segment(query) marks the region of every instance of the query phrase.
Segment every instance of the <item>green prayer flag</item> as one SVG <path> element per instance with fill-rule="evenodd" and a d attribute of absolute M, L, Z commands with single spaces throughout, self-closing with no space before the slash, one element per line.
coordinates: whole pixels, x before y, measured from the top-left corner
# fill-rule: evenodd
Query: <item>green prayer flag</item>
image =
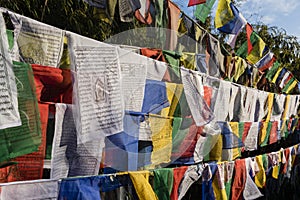
<path fill-rule="evenodd" d="M 194 14 L 196 18 L 202 22 L 203 23 L 205 23 L 206 19 L 211 11 L 212 8 L 216 0 L 206 0 L 206 3 L 197 5 L 196 8 L 196 10 Z"/>
<path fill-rule="evenodd" d="M 41 142 L 41 128 L 39 112 L 38 107 L 38 103 L 35 94 L 35 89 L 32 70 L 29 64 L 14 62 L 13 68 L 16 78 L 16 82 L 18 94 L 18 99 L 19 111 L 22 123 L 21 126 L 4 129 L 0 130 L 0 162 L 37 151 L 39 146 Z"/>
<path fill-rule="evenodd" d="M 171 79 L 172 80 L 178 80 L 180 77 L 180 67 L 179 69 L 180 63 L 180 58 L 182 55 L 181 53 L 173 51 L 167 50 L 163 50 L 163 54 L 167 63 L 171 66 L 169 67 L 168 68 Z"/>
<path fill-rule="evenodd" d="M 277 61 L 276 61 L 267 73 L 266 76 L 266 78 L 270 81 L 271 81 L 277 72 L 281 64 Z"/>
<path fill-rule="evenodd" d="M 11 50 L 13 48 L 14 42 L 14 34 L 12 30 L 7 29 L 6 32 L 8 40 L 9 49 Z"/>
<path fill-rule="evenodd" d="M 160 169 L 154 170 L 154 183 L 153 188 L 159 200 L 170 200 L 170 196 L 172 192 L 173 186 L 173 169 L 171 168 L 164 168 Z"/>
<path fill-rule="evenodd" d="M 248 54 L 248 43 L 246 40 L 237 51 L 236 54 L 236 55 L 243 58 L 246 58 Z M 259 37 L 258 39 L 259 36 L 254 32 L 253 31 L 250 37 L 250 40 L 252 44 L 252 46 L 256 44 L 255 43 L 258 41 Z"/>
<path fill-rule="evenodd" d="M 282 91 L 282 92 L 289 93 L 289 90 L 290 92 L 293 88 L 291 87 L 295 87 L 297 82 L 297 81 L 293 76 L 287 83 L 284 87 Z"/>
<path fill-rule="evenodd" d="M 192 125 L 193 121 L 191 118 L 183 118 L 175 117 L 173 120 L 172 139 L 172 154 L 174 154 L 176 160 L 176 156 L 183 154 L 185 152 L 179 152 L 186 149 L 184 149 L 180 148 L 180 145 L 182 145 L 186 137 L 189 133 L 189 127 Z M 187 146 L 186 148 L 188 148 Z"/>
<path fill-rule="evenodd" d="M 266 132 L 266 136 L 263 141 L 260 145 L 262 147 L 269 145 L 268 144 L 269 139 L 271 130 L 272 128 L 272 122 L 268 122 Z"/>

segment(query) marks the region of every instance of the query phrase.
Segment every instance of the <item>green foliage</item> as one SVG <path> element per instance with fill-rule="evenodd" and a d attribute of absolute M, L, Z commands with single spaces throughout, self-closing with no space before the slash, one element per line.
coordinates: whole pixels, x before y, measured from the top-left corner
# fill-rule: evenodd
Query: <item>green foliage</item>
<path fill-rule="evenodd" d="M 116 10 L 116 14 L 113 19 L 109 20 L 102 20 L 104 15 L 107 19 L 110 17 L 106 11 L 99 9 L 90 6 L 82 0 L 47 0 L 43 1 L 39 0 L 0 0 L 0 6 L 8 9 L 20 14 L 31 18 L 54 26 L 59 28 L 77 33 L 97 40 L 102 41 L 106 39 L 110 36 L 117 33 L 134 27 L 134 23 L 121 23 L 118 15 L 118 11 Z"/>

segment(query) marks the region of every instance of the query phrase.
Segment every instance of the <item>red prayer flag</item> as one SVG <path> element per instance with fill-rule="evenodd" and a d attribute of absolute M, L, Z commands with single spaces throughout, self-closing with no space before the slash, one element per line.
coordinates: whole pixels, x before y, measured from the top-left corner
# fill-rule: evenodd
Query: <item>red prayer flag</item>
<path fill-rule="evenodd" d="M 243 195 L 243 191 L 245 187 L 247 175 L 246 163 L 245 159 L 240 159 L 242 160 L 236 160 L 235 163 L 235 175 L 231 189 L 231 192 L 232 200 L 238 200 L 242 199 Z"/>
<path fill-rule="evenodd" d="M 36 152 L 15 158 L 16 159 L 12 160 L 18 162 L 18 168 L 20 175 L 19 179 L 23 181 L 28 180 L 32 180 L 41 179 L 43 175 L 43 170 L 45 154 L 46 146 L 46 137 L 48 121 L 48 112 L 49 104 L 38 103 L 39 108 L 40 116 L 42 132 L 42 140 L 41 144 Z"/>
<path fill-rule="evenodd" d="M 251 52 L 253 48 L 250 38 L 253 31 L 253 30 L 252 26 L 248 23 L 246 25 L 247 42 L 248 42 L 248 54 L 250 54 L 250 52 Z"/>
<path fill-rule="evenodd" d="M 270 68 L 271 67 L 272 67 L 276 60 L 276 58 L 274 55 L 271 60 L 263 66 L 264 67 L 259 68 L 259 71 L 263 72 L 264 71 Z"/>
<path fill-rule="evenodd" d="M 173 200 L 177 200 L 178 198 L 178 189 L 186 171 L 188 167 L 186 166 L 181 166 L 183 167 L 175 168 L 173 170 L 173 185 L 172 192 L 170 198 Z"/>
<path fill-rule="evenodd" d="M 278 121 L 274 121 L 273 123 L 272 121 L 272 125 L 270 133 L 269 144 L 272 144 L 277 142 L 278 141 L 277 132 L 278 125 Z"/>
<path fill-rule="evenodd" d="M 206 3 L 206 0 L 189 0 L 188 7 L 200 4 Z"/>

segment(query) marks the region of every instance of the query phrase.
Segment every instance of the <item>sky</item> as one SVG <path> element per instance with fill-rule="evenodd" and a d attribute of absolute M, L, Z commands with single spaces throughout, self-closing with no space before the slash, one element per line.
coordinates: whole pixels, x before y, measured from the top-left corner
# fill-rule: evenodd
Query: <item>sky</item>
<path fill-rule="evenodd" d="M 258 20 L 262 21 L 265 25 L 276 26 L 282 28 L 286 30 L 288 35 L 293 35 L 298 37 L 298 41 L 300 41 L 300 11 L 299 13 L 300 7 L 300 0 L 243 0 L 239 9 L 243 15 L 250 23 Z"/>
<path fill-rule="evenodd" d="M 300 41 L 300 0 L 242 0 L 240 4 L 242 4 L 238 8 L 241 13 L 250 24 L 255 22 L 260 21 L 267 25 L 272 26 L 277 26 L 278 28 L 282 28 L 286 30 L 288 35 L 293 35 L 298 37 L 298 41 Z M 181 9 L 187 13 L 193 13 L 194 7 L 187 8 L 188 0 L 173 0 L 174 3 L 178 4 Z M 218 1 L 217 0 L 212 11 L 214 16 Z"/>

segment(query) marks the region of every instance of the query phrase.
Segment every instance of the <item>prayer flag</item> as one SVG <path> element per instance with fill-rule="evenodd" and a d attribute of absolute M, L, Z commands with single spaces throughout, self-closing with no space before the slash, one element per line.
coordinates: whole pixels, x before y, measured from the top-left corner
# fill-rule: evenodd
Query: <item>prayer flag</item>
<path fill-rule="evenodd" d="M 153 189 L 157 196 L 160 200 L 170 200 L 170 196 L 172 192 L 173 186 L 173 169 L 169 168 L 162 168 L 153 171 L 154 175 L 154 180 Z"/>
<path fill-rule="evenodd" d="M 188 7 L 193 6 L 200 4 L 206 3 L 206 0 L 189 0 Z"/>
<path fill-rule="evenodd" d="M 230 5 L 230 9 L 232 10 L 234 17 L 230 22 L 226 24 L 219 28 L 218 29 L 219 31 L 230 34 L 229 38 L 227 42 L 232 48 L 234 48 L 237 37 L 240 32 L 247 23 L 246 19 L 243 16 L 234 5 L 231 1 Z"/>
<path fill-rule="evenodd" d="M 206 0 L 206 3 L 197 5 L 196 8 L 196 10 L 194 14 L 197 19 L 198 19 L 203 23 L 205 23 L 206 19 L 212 8 L 216 0 Z"/>
<path fill-rule="evenodd" d="M 273 55 L 275 54 L 269 51 L 266 55 L 255 64 L 256 66 L 259 70 L 260 71 L 262 72 L 268 69 L 273 65 L 276 60 L 276 57 Z"/>
<path fill-rule="evenodd" d="M 252 26 L 248 23 L 247 22 L 246 27 L 247 42 L 248 46 L 248 55 L 252 50 L 253 48 L 251 40 L 251 36 L 253 32 L 253 30 Z"/>
<path fill-rule="evenodd" d="M 227 24 L 232 20 L 234 19 L 234 15 L 230 6 L 231 2 L 230 0 L 220 0 L 218 4 L 218 5 L 215 18 L 215 27 L 218 28 L 218 29 Z"/>
<path fill-rule="evenodd" d="M 246 59 L 251 63 L 253 64 L 258 62 L 261 58 L 266 48 L 265 42 L 262 39 L 257 33 L 253 31 L 251 34 L 250 39 L 249 41 L 243 43 L 241 47 L 237 50 L 236 54 L 241 57 Z"/>
<path fill-rule="evenodd" d="M 272 66 L 268 72 L 267 71 L 266 78 L 270 81 L 271 81 L 276 73 L 277 73 L 279 68 L 280 68 L 280 63 L 276 61 Z"/>
<path fill-rule="evenodd" d="M 297 87 L 295 86 L 299 83 L 298 82 L 294 77 L 292 78 L 291 78 L 287 84 L 285 86 L 282 91 L 283 92 L 288 93 L 286 94 L 290 93 L 291 90 L 295 87 Z"/>

